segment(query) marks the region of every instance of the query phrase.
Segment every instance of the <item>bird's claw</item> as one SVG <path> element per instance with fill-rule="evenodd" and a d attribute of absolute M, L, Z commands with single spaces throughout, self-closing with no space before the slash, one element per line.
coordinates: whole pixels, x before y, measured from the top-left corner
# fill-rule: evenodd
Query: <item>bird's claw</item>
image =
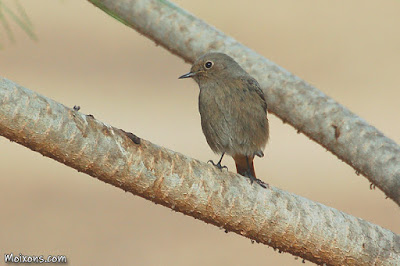
<path fill-rule="evenodd" d="M 221 162 L 219 162 L 216 164 L 211 160 L 209 160 L 208 163 L 210 163 L 214 166 L 218 168 L 218 169 L 222 171 L 223 168 L 224 170 L 224 168 L 228 170 L 228 167 L 227 166 L 223 166 L 222 167 Z"/>
<path fill-rule="evenodd" d="M 254 181 L 262 187 L 266 189 L 269 188 L 269 184 L 266 183 L 259 179 L 258 179 L 251 174 L 250 171 L 248 171 L 245 173 L 245 177 L 249 178 L 252 185 Z"/>

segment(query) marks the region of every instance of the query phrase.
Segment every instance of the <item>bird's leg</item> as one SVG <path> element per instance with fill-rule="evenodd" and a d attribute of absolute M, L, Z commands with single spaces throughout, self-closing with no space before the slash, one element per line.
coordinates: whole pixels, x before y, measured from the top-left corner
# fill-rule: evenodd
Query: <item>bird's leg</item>
<path fill-rule="evenodd" d="M 251 183 L 252 184 L 254 184 L 252 183 L 258 179 L 254 176 L 253 175 L 251 172 L 248 156 L 246 156 L 247 169 L 245 173 L 245 177 L 249 178 Z"/>
<path fill-rule="evenodd" d="M 225 168 L 228 170 L 227 166 L 222 166 L 221 164 L 223 157 L 225 153 L 226 152 L 223 152 L 221 157 L 217 164 L 216 164 L 211 160 L 208 161 L 208 163 L 210 163 L 214 165 L 216 167 L 221 170 Z"/>
<path fill-rule="evenodd" d="M 255 177 L 252 173 L 250 167 L 249 159 L 247 155 L 246 157 L 247 167 L 247 169 L 245 173 L 245 177 L 249 178 L 252 185 L 254 181 L 262 187 L 265 188 L 269 188 L 269 185 L 261 180 Z"/>

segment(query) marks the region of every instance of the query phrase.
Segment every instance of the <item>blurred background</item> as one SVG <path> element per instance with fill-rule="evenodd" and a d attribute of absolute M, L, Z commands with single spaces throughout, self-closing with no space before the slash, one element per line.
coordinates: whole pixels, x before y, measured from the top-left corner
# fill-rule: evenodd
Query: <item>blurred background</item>
<path fill-rule="evenodd" d="M 256 244 L 233 233 L 225 234 L 222 230 L 120 190 L 0 137 L 0 253 L 43 255 L 66 255 L 70 265 L 277 265 L 301 265 L 301 259 L 296 260 L 291 254 L 280 254 L 267 246 Z M 38 41 L 32 41 L 12 19 L 7 17 L 16 42 L 12 43 L 0 26 L 0 75 L 68 106 L 81 105 L 81 112 L 93 114 L 99 120 L 134 133 L 145 139 L 203 161 L 219 159 L 210 150 L 202 133 L 197 105 L 198 87 L 193 81 L 176 78 L 189 71 L 190 65 L 109 16 L 86 1 L 37 1 L 20 1 L 33 24 Z M 399 105 L 400 19 L 400 1 L 321 1 L 315 0 L 249 1 L 209 0 L 198 1 L 178 0 L 175 3 L 312 84 L 362 117 L 396 142 L 400 141 Z M 368 180 L 321 147 L 271 114 L 271 140 L 267 147 L 264 158 L 255 160 L 257 175 L 269 184 L 324 204 L 400 233 L 400 209 L 379 190 L 371 190 Z M 227 157 L 224 162 L 231 170 L 235 169 L 232 159 Z M 3 1 L 11 9 L 16 10 L 13 0 Z"/>

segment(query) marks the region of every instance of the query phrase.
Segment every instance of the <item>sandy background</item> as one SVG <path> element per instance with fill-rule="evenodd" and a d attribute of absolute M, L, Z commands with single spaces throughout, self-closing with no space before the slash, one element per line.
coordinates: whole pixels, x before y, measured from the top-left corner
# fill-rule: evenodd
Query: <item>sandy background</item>
<path fill-rule="evenodd" d="M 251 244 L 249 240 L 169 210 L 92 178 L 1 137 L 0 142 L 0 254 L 9 253 L 66 255 L 70 265 L 278 265 L 303 265 L 290 254 L 279 254 L 267 246 Z M 218 159 L 210 150 L 201 131 L 197 103 L 198 87 L 192 80 L 181 81 L 176 78 L 189 70 L 190 66 L 136 32 L 113 19 L 86 1 L 21 1 L 34 25 L 39 42 L 32 41 L 11 21 L 16 43 L 12 45 L 1 28 L 0 75 L 69 106 L 80 105 L 82 112 L 93 114 L 97 119 L 132 132 L 146 139 L 201 160 Z M 214 25 L 268 58 L 311 83 L 361 116 L 397 142 L 400 141 L 399 105 L 400 19 L 400 1 L 288 1 L 246 1 L 246 6 L 241 2 L 204 0 L 200 1 L 179 0 L 175 3 Z M 271 115 L 271 141 L 266 150 L 266 157 L 255 161 L 258 175 L 272 185 L 333 207 L 400 233 L 400 209 L 379 190 L 371 191 L 367 180 L 321 147 Z M 233 160 L 229 158 L 224 162 L 234 170 Z M 12 8 L 11 0 L 5 2 Z"/>

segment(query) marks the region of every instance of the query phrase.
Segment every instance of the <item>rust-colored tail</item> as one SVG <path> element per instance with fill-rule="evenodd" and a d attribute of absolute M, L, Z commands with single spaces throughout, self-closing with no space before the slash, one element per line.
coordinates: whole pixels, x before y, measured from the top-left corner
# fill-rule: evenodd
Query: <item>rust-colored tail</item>
<path fill-rule="evenodd" d="M 256 177 L 254 166 L 253 162 L 254 156 L 248 156 L 247 159 L 245 155 L 234 155 L 233 158 L 235 162 L 237 170 L 237 173 L 242 174 L 240 175 L 246 176 L 250 173 L 253 177 Z"/>

